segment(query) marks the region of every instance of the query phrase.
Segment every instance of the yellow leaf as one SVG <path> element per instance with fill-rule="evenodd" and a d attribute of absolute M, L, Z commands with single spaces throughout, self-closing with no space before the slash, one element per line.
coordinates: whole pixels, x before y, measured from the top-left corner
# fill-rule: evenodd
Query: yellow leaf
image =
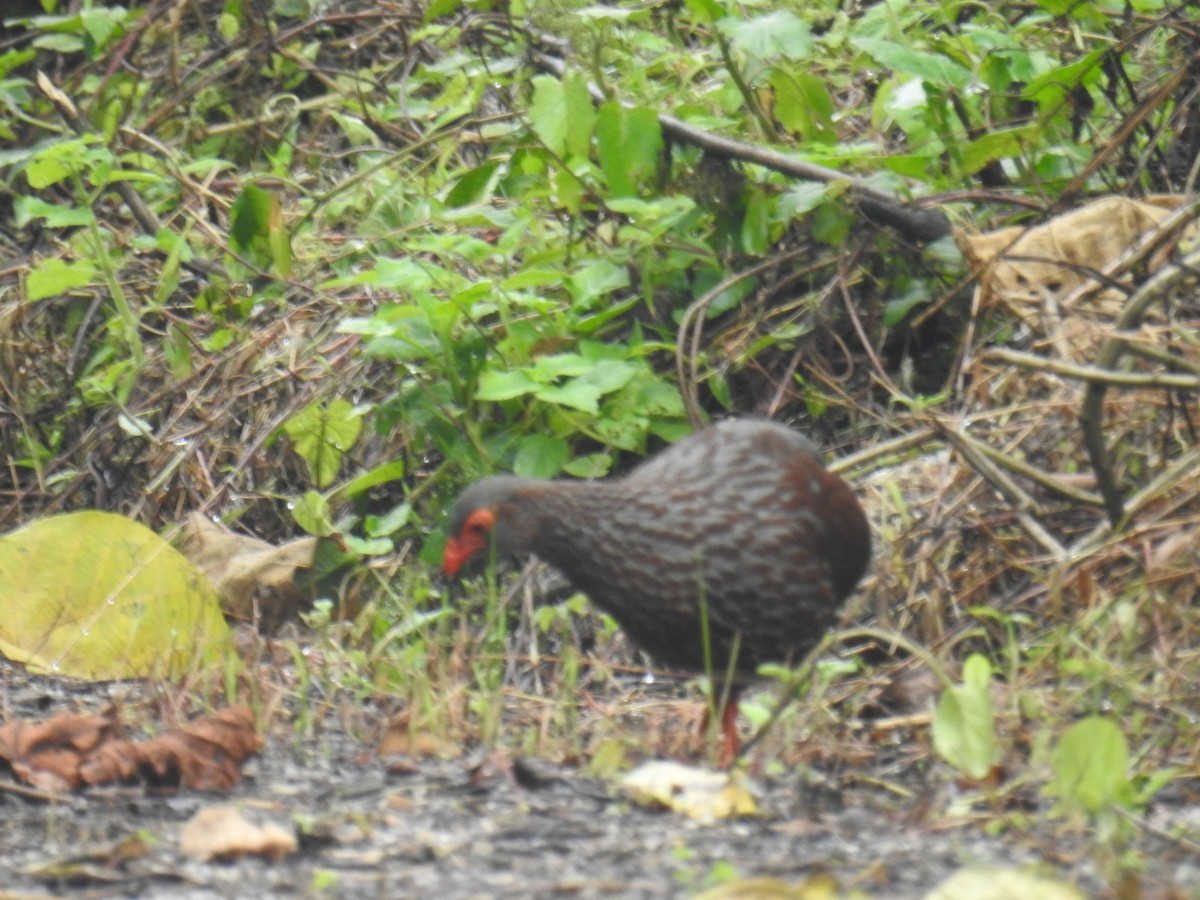
<path fill-rule="evenodd" d="M 176 677 L 192 669 L 196 663 L 217 659 L 229 645 L 229 633 L 212 586 L 182 555 L 146 527 L 117 514 L 90 511 L 45 518 L 0 538 L 0 582 L 4 591 L 4 615 L 0 619 L 0 653 L 35 670 L 94 680 L 155 676 Z"/>
<path fill-rule="evenodd" d="M 622 782 L 624 789 L 638 802 L 648 805 L 661 805 L 685 814 L 700 821 L 709 822 L 719 819 L 758 814 L 758 808 L 746 778 L 740 773 L 716 772 L 690 767 L 675 762 L 655 761 L 643 765 L 627 775 Z"/>

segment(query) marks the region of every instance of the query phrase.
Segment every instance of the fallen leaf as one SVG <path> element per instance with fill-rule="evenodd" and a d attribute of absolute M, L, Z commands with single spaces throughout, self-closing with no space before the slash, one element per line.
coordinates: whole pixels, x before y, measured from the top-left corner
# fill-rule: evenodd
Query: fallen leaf
<path fill-rule="evenodd" d="M 53 793 L 63 793 L 77 788 L 82 782 L 80 767 L 83 759 L 106 741 L 114 740 L 119 727 L 113 716 L 62 714 L 44 722 L 9 721 L 0 726 L 0 759 L 8 763 L 17 779 L 38 789 Z"/>
<path fill-rule="evenodd" d="M 924 900 L 960 900 L 967 897 L 973 900 L 1009 900 L 1020 897 L 1024 900 L 1084 900 L 1084 894 L 1070 884 L 1020 870 L 995 867 L 980 867 L 960 870 L 946 879 L 931 892 L 925 895 Z"/>
<path fill-rule="evenodd" d="M 261 750 L 263 741 L 254 729 L 254 715 L 247 707 L 231 707 L 192 722 L 177 730 L 144 742 L 113 741 L 96 749 L 81 766 L 81 774 L 86 784 L 97 784 L 128 780 L 137 777 L 155 788 L 185 788 L 202 791 L 229 790 L 240 781 L 240 766 L 248 756 Z"/>
<path fill-rule="evenodd" d="M 626 775 L 622 782 L 623 789 L 635 800 L 645 805 L 659 805 L 687 815 L 702 822 L 710 822 L 720 819 L 758 814 L 758 808 L 746 777 L 739 772 L 715 772 L 666 761 L 653 761 L 643 765 Z"/>
<path fill-rule="evenodd" d="M 1001 302 L 1040 337 L 1050 338 L 1065 358 L 1088 358 L 1096 339 L 1108 336 L 1103 327 L 1118 316 L 1127 295 L 1091 277 L 1092 272 L 1118 271 L 1125 256 L 1137 245 L 1148 238 L 1191 198 L 1186 195 L 1157 195 L 1138 200 L 1117 196 L 1103 197 L 1034 227 L 1014 227 L 976 235 L 956 231 L 954 238 L 970 267 L 978 272 L 979 302 L 984 307 Z M 1194 241 L 1198 226 L 1193 223 L 1169 237 L 1146 264 L 1150 273 L 1162 267 L 1179 241 Z"/>
<path fill-rule="evenodd" d="M 197 511 L 188 517 L 181 532 L 181 551 L 211 582 L 219 595 L 222 608 L 228 615 L 245 620 L 257 619 L 266 623 L 268 630 L 308 609 L 311 601 L 295 584 L 296 569 L 311 567 L 317 542 L 315 537 L 300 538 L 277 547 L 259 539 L 238 534 Z"/>
<path fill-rule="evenodd" d="M 0 537 L 0 581 L 5 587 L 4 617 L 0 617 L 0 652 L 33 670 L 95 680 L 183 675 L 200 663 L 215 660 L 230 647 L 229 633 L 214 592 L 196 568 L 154 532 L 121 515 L 92 511 L 47 517 Z"/>
<path fill-rule="evenodd" d="M 41 723 L 13 721 L 0 726 L 0 760 L 7 762 L 17 780 L 51 793 L 63 793 L 83 786 L 139 780 L 156 789 L 230 790 L 240 779 L 240 766 L 248 756 L 261 750 L 262 740 L 255 730 L 253 712 L 244 707 L 231 707 L 192 722 L 182 728 L 150 740 L 135 742 L 123 739 L 115 715 L 89 715 L 63 714 Z"/>
<path fill-rule="evenodd" d="M 692 900 L 856 900 L 860 898 L 867 900 L 867 895 L 857 891 L 843 892 L 835 878 L 826 874 L 817 874 L 797 883 L 791 883 L 775 878 L 765 877 L 736 879 L 696 895 Z"/>
<path fill-rule="evenodd" d="M 294 833 L 274 824 L 257 825 L 248 821 L 235 806 L 215 806 L 201 809 L 184 826 L 180 834 L 180 849 L 183 853 L 203 860 L 218 859 L 230 859 L 247 855 L 263 856 L 272 860 L 278 860 L 296 851 L 298 843 Z"/>

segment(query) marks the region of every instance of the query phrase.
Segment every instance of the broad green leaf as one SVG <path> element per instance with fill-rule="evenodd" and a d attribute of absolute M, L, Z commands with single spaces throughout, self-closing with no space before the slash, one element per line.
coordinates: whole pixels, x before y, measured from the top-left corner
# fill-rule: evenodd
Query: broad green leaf
<path fill-rule="evenodd" d="M 0 580 L 5 592 L 4 616 L 0 617 L 0 652 L 34 670 L 94 680 L 142 677 L 177 677 L 221 657 L 229 647 L 229 633 L 212 585 L 187 559 L 151 530 L 122 516 L 96 510 L 45 518 L 0 538 Z"/>
<path fill-rule="evenodd" d="M 897 72 L 915 76 L 934 86 L 962 89 L 970 84 L 973 77 L 970 71 L 943 54 L 917 50 L 905 45 L 879 38 L 857 37 L 852 42 L 858 48 L 881 64 Z"/>
<path fill-rule="evenodd" d="M 1058 797 L 1063 807 L 1091 814 L 1102 812 L 1115 806 L 1128 804 L 1133 793 L 1128 774 L 1128 746 L 1120 728 L 1109 719 L 1091 716 L 1073 724 L 1061 737 L 1051 756 L 1051 765 L 1055 774 L 1054 780 L 1044 788 L 1048 795 Z"/>
<path fill-rule="evenodd" d="M 804 71 L 787 72 L 777 69 L 770 76 L 769 81 L 775 93 L 775 116 L 782 125 L 800 136 L 803 140 L 831 144 L 837 143 L 837 135 L 833 123 L 834 106 L 824 83 L 819 77 Z"/>
<path fill-rule="evenodd" d="M 40 190 L 60 182 L 73 175 L 81 175 L 104 164 L 111 165 L 112 155 L 106 148 L 94 145 L 95 138 L 83 138 L 64 140 L 39 149 L 25 169 L 25 176 L 31 187 Z"/>
<path fill-rule="evenodd" d="M 367 534 L 373 537 L 377 537 L 391 535 L 407 524 L 412 518 L 413 508 L 411 503 L 406 501 L 399 504 L 384 516 L 368 515 L 364 517 L 364 528 Z"/>
<path fill-rule="evenodd" d="M 365 473 L 354 478 L 339 489 L 341 493 L 348 497 L 355 497 L 378 485 L 403 480 L 406 468 L 403 460 L 394 460 L 376 467 Z"/>
<path fill-rule="evenodd" d="M 618 390 L 626 385 L 643 370 L 641 365 L 627 361 L 609 360 L 603 360 L 592 364 L 590 368 L 580 376 L 580 380 L 592 385 L 603 395 Z"/>
<path fill-rule="evenodd" d="M 326 536 L 334 533 L 333 516 L 328 500 L 318 492 L 310 490 L 306 492 L 292 507 L 293 518 L 300 527 L 310 534 L 318 536 Z"/>
<path fill-rule="evenodd" d="M 569 455 L 569 449 L 565 440 L 559 437 L 540 434 L 534 434 L 523 437 L 519 442 L 512 470 L 518 475 L 537 478 L 549 478 L 561 473 Z"/>
<path fill-rule="evenodd" d="M 595 362 L 579 354 L 569 353 L 552 354 L 539 357 L 529 371 L 532 377 L 540 383 L 550 383 L 560 378 L 577 376 L 587 372 L 592 368 Z"/>
<path fill-rule="evenodd" d="M 711 25 L 725 17 L 725 9 L 715 0 L 685 0 L 685 5 L 702 24 Z"/>
<path fill-rule="evenodd" d="M 275 271 L 285 278 L 290 274 L 292 260 L 288 235 L 283 223 L 282 210 L 278 196 L 253 184 L 247 184 L 231 206 L 231 220 L 230 237 L 233 248 L 254 264 L 265 268 L 273 266 Z"/>
<path fill-rule="evenodd" d="M 657 171 L 661 161 L 662 134 L 656 111 L 644 108 L 627 109 L 615 100 L 601 105 L 596 125 L 597 153 L 601 169 L 614 197 L 635 197 L 640 186 L 650 180 Z"/>
<path fill-rule="evenodd" d="M 930 301 L 932 297 L 928 283 L 920 280 L 910 282 L 906 288 L 885 303 L 885 309 L 884 324 L 888 327 L 893 327 L 898 324 L 915 308 Z"/>
<path fill-rule="evenodd" d="M 85 9 L 80 12 L 81 22 L 93 46 L 93 52 L 101 50 L 107 46 L 120 29 L 128 14 L 127 9 L 117 6 Z"/>
<path fill-rule="evenodd" d="M 38 262 L 30 271 L 26 280 L 26 296 L 28 300 L 33 301 L 63 294 L 73 289 L 93 283 L 99 278 L 99 274 L 89 260 L 83 260 L 67 263 L 56 257 L 49 257 Z"/>
<path fill-rule="evenodd" d="M 1102 73 L 1102 63 L 1110 51 L 1106 48 L 1102 48 L 1089 53 L 1075 62 L 1046 72 L 1029 82 L 1021 92 L 1021 98 L 1035 100 L 1043 110 L 1059 106 L 1064 96 L 1078 86 L 1093 83 Z"/>
<path fill-rule="evenodd" d="M 535 132 L 548 149 L 557 155 L 586 157 L 589 150 L 595 115 L 583 76 L 570 69 L 561 81 L 550 76 L 538 76 L 533 79 L 534 97 L 529 113 L 530 122 Z"/>
<path fill-rule="evenodd" d="M 529 374 L 522 370 L 501 371 L 489 370 L 480 377 L 476 398 L 480 400 L 493 401 L 505 400 L 532 393 L 539 389 L 539 383 L 530 378 Z"/>
<path fill-rule="evenodd" d="M 991 669 L 987 659 L 975 653 L 964 664 L 962 684 L 949 686 L 938 700 L 932 727 L 932 735 L 935 749 L 943 759 L 972 778 L 981 779 L 987 776 L 998 757 L 995 737 L 994 712 L 989 692 Z"/>
<path fill-rule="evenodd" d="M 577 457 L 564 465 L 563 471 L 574 477 L 593 479 L 605 477 L 611 470 L 613 460 L 607 453 L 595 453 Z"/>
<path fill-rule="evenodd" d="M 451 207 L 461 207 L 486 200 L 495 184 L 500 161 L 491 160 L 470 170 L 461 176 L 446 196 L 446 204 Z"/>
<path fill-rule="evenodd" d="M 606 259 L 597 259 L 586 264 L 572 275 L 570 280 L 576 300 L 585 301 L 629 287 L 630 283 L 629 268 Z"/>
<path fill-rule="evenodd" d="M 1017 128 L 992 131 L 959 147 L 958 155 L 959 167 L 962 174 L 974 174 L 993 160 L 1019 156 L 1023 151 L 1025 143 L 1036 136 L 1036 129 L 1028 128 Z"/>
<path fill-rule="evenodd" d="M 599 411 L 598 403 L 601 392 L 594 386 L 579 380 L 575 380 L 560 386 L 547 385 L 539 387 L 534 394 L 537 398 L 546 402 L 577 409 L 595 416 Z"/>
<path fill-rule="evenodd" d="M 50 203 L 36 197 L 17 197 L 14 205 L 18 224 L 22 225 L 35 218 L 43 218 L 47 227 L 55 228 L 88 226 L 95 221 L 94 212 L 89 208 L 65 207 Z"/>
<path fill-rule="evenodd" d="M 362 427 L 361 413 L 347 400 L 336 398 L 326 405 L 319 401 L 314 402 L 287 421 L 283 429 L 292 441 L 295 449 L 308 466 L 311 477 L 319 489 L 330 485 L 336 477 L 342 461 L 359 437 Z"/>
<path fill-rule="evenodd" d="M 722 32 L 728 35 L 736 48 L 758 60 L 769 61 L 779 59 L 799 60 L 808 58 L 815 47 L 809 26 L 790 11 L 781 10 L 749 19 L 730 17 L 721 20 L 718 24 Z"/>

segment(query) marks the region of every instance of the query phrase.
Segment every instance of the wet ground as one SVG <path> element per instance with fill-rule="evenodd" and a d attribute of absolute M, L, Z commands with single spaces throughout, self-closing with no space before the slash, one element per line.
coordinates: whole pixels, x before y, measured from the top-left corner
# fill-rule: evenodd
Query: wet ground
<path fill-rule="evenodd" d="M 687 897 L 734 877 L 772 877 L 795 885 L 824 872 L 876 899 L 920 897 L 965 865 L 1033 866 L 1079 886 L 1091 897 L 1110 894 L 1097 867 L 1094 834 L 1039 826 L 1036 810 L 1009 818 L 1014 824 L 989 837 L 983 825 L 1003 817 L 932 818 L 927 810 L 952 808 L 946 797 L 921 797 L 917 781 L 911 797 L 870 784 L 869 770 L 758 775 L 763 816 L 703 825 L 678 814 L 637 806 L 610 783 L 583 774 L 577 767 L 475 750 L 447 760 L 380 759 L 369 744 L 330 727 L 316 737 L 300 737 L 282 727 L 269 736 L 264 753 L 246 766 L 244 781 L 229 795 L 181 794 L 156 797 L 137 787 L 102 788 L 47 803 L 10 786 L 0 792 L 0 895 L 171 898 L 295 897 Z M 182 826 L 202 807 L 231 801 L 249 818 L 297 828 L 299 851 L 276 861 L 249 856 L 229 862 L 199 862 L 180 853 L 178 838 Z M 7 665 L 3 670 L 3 715 L 41 718 L 66 709 L 96 711 L 113 689 L 32 678 Z M 1132 897 L 1200 896 L 1200 857 L 1186 840 L 1159 838 L 1143 829 L 1135 848 L 1149 864 Z M 1200 831 L 1200 814 L 1177 795 L 1178 804 L 1155 811 L 1162 829 Z"/>

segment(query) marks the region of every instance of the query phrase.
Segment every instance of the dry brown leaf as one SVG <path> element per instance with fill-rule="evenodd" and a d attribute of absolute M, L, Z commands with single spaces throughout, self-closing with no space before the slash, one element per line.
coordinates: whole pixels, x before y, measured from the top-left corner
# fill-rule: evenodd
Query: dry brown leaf
<path fill-rule="evenodd" d="M 955 232 L 956 241 L 972 269 L 979 272 L 979 302 L 984 306 L 1003 302 L 1039 336 L 1059 340 L 1064 356 L 1078 358 L 1082 349 L 1092 345 L 1089 335 L 1096 329 L 1088 324 L 1097 316 L 1109 321 L 1116 317 L 1125 298 L 1121 292 L 1105 288 L 1087 272 L 1107 270 L 1120 260 L 1140 239 L 1159 226 L 1190 198 L 1182 195 L 1166 195 L 1137 200 L 1116 196 L 1103 198 L 1032 228 L 1014 227 L 978 235 Z M 1091 284 L 1097 288 L 1094 296 L 1088 295 L 1086 305 L 1067 302 L 1071 293 Z M 1148 263 L 1151 271 L 1164 264 L 1172 245 L 1161 248 Z"/>
<path fill-rule="evenodd" d="M 240 781 L 240 768 L 246 757 L 261 750 L 262 738 L 255 732 L 253 712 L 245 707 L 231 707 L 192 722 L 177 730 L 144 742 L 115 741 L 98 748 L 81 767 L 81 775 L 87 784 L 97 784 L 128 780 L 139 777 L 155 788 L 186 788 L 194 790 L 229 790 Z"/>
<path fill-rule="evenodd" d="M 222 608 L 227 615 L 244 620 L 260 619 L 271 628 L 308 608 L 308 598 L 295 586 L 296 569 L 311 567 L 317 542 L 315 537 L 300 538 L 277 547 L 259 539 L 238 534 L 198 512 L 193 512 L 184 524 L 181 534 L 181 552 L 209 578 L 220 596 Z"/>
<path fill-rule="evenodd" d="M 52 793 L 61 793 L 78 788 L 83 781 L 80 769 L 83 760 L 100 745 L 116 739 L 119 727 L 113 716 L 62 714 L 41 723 L 10 721 L 0 726 L 0 758 L 9 764 L 15 777 L 27 784 Z"/>
<path fill-rule="evenodd" d="M 205 860 L 216 859 L 229 859 L 246 855 L 257 855 L 277 860 L 296 851 L 298 845 L 294 833 L 274 824 L 257 825 L 247 820 L 237 808 L 230 806 L 215 806 L 199 810 L 183 828 L 180 835 L 180 849 L 185 854 Z"/>
<path fill-rule="evenodd" d="M 42 723 L 9 722 L 0 727 L 0 758 L 8 762 L 15 778 L 44 791 L 59 793 L 90 785 L 140 780 L 157 789 L 186 787 L 195 790 L 229 790 L 240 780 L 240 767 L 246 758 L 262 748 L 262 739 L 254 729 L 254 716 L 247 707 L 232 707 L 193 722 L 180 729 L 148 741 L 132 742 L 119 738 L 120 727 L 114 716 L 64 714 Z"/>

